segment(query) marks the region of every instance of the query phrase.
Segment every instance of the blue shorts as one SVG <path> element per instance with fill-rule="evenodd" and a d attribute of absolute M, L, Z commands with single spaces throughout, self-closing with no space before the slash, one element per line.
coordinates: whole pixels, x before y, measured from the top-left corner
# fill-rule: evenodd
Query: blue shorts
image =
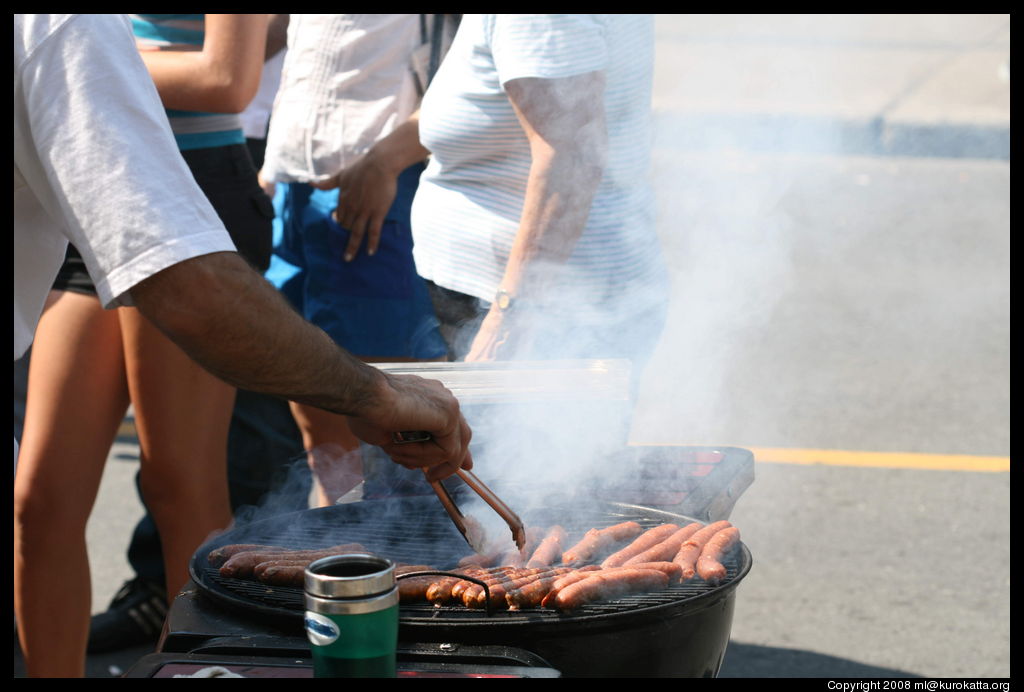
<path fill-rule="evenodd" d="M 278 286 L 306 319 L 324 330 L 338 344 L 358 357 L 433 359 L 444 356 L 447 352 L 424 280 L 417 274 L 412 255 L 412 235 L 409 221 L 412 200 L 424 165 L 418 164 L 404 171 L 399 177 L 396 198 L 384 220 L 378 251 L 371 257 L 366 254 L 364 245 L 351 263 L 342 260 L 350 233 L 331 218 L 338 199 L 339 190 L 319 190 L 303 183 L 286 184 L 280 199 L 281 239 L 274 251 L 278 258 L 296 267 L 286 286 Z M 274 272 L 268 272 L 268 278 L 277 283 Z"/>

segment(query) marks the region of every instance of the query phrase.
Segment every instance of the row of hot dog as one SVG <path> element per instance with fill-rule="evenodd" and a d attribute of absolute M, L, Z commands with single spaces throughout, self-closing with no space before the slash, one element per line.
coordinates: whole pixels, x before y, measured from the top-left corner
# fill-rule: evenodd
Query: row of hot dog
<path fill-rule="evenodd" d="M 726 579 L 725 556 L 739 544 L 739 531 L 725 520 L 705 526 L 695 522 L 684 526 L 668 523 L 645 530 L 636 522 L 626 522 L 602 529 L 591 529 L 576 543 L 563 549 L 568 534 L 559 525 L 542 532 L 532 531 L 532 544 L 512 555 L 475 555 L 462 559 L 453 572 L 486 583 L 489 589 L 462 577 L 417 576 L 398 579 L 402 602 L 431 602 L 438 606 L 460 603 L 470 608 L 503 607 L 514 609 L 541 607 L 569 610 L 593 602 L 630 594 L 657 590 L 698 577 L 712 585 Z M 359 544 L 344 544 L 318 550 L 296 550 L 270 546 L 235 544 L 212 550 L 208 560 L 226 577 L 255 580 L 272 585 L 302 587 L 305 567 L 318 558 L 365 549 Z M 398 564 L 395 576 L 437 569 L 431 566 Z"/>

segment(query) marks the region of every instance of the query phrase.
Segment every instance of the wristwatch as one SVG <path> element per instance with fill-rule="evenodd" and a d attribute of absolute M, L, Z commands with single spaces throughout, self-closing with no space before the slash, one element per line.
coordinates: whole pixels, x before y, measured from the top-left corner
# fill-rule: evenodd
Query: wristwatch
<path fill-rule="evenodd" d="M 513 296 L 506 290 L 499 288 L 495 295 L 494 304 L 500 312 L 504 313 L 509 311 L 513 303 Z"/>

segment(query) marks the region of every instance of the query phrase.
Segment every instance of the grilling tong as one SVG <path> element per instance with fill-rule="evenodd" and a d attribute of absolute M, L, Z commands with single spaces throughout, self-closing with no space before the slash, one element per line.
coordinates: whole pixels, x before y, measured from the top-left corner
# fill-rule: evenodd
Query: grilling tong
<path fill-rule="evenodd" d="M 455 472 L 465 483 L 507 523 L 512 533 L 514 543 L 520 551 L 525 546 L 526 538 L 525 528 L 520 518 L 472 472 L 460 468 Z M 445 486 L 439 481 L 432 481 L 430 485 L 453 522 L 473 550 L 480 552 L 485 548 L 482 528 L 470 517 L 465 516 L 458 507 Z M 395 433 L 392 438 L 396 444 L 404 444 L 429 441 L 431 437 L 428 432 L 416 431 Z"/>

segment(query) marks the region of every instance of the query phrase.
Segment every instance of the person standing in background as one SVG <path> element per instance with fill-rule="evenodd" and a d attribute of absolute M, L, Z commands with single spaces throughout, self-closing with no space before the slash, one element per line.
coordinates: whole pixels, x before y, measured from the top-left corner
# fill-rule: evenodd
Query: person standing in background
<path fill-rule="evenodd" d="M 271 119 L 262 178 L 283 187 L 281 206 L 283 241 L 276 254 L 300 271 L 301 295 L 288 294 L 300 313 L 327 332 L 334 341 L 367 362 L 445 359 L 446 352 L 425 286 L 413 263 L 409 210 L 427 154 L 418 141 L 415 117 L 431 57 L 436 61 L 446 37 L 446 15 L 386 14 L 291 15 L 288 31 L 288 51 Z M 319 504 L 330 505 L 364 480 L 364 460 L 344 418 L 293 402 L 291 407 L 318 483 Z"/>
<path fill-rule="evenodd" d="M 457 354 L 469 360 L 580 358 L 629 358 L 634 364 L 634 385 L 660 334 L 667 309 L 668 279 L 653 219 L 653 194 L 649 176 L 650 142 L 650 102 L 653 67 L 653 18 L 649 15 L 508 15 L 465 15 L 447 57 L 426 94 L 421 108 L 419 136 L 432 155 L 413 204 L 414 255 L 419 273 L 429 281 L 437 312 L 444 324 L 467 327 L 455 337 Z"/>

